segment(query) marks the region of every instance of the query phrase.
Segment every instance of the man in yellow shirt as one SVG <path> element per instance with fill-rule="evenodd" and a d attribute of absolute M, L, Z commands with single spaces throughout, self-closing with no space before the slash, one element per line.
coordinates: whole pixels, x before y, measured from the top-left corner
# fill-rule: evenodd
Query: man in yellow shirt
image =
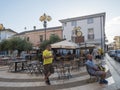
<path fill-rule="evenodd" d="M 49 77 L 53 72 L 54 74 L 54 69 L 52 65 L 53 61 L 53 56 L 51 50 L 51 46 L 49 44 L 43 52 L 43 56 L 44 62 L 43 60 L 44 70 L 45 80 L 46 84 L 50 85 L 50 82 Z"/>

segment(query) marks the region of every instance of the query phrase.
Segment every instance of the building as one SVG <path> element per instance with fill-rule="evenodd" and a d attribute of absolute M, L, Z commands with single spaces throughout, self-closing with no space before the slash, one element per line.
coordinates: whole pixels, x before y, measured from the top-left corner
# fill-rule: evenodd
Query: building
<path fill-rule="evenodd" d="M 120 49 L 120 36 L 115 36 L 114 39 L 114 49 Z"/>
<path fill-rule="evenodd" d="M 18 33 L 10 29 L 5 29 L 5 28 L 1 30 L 0 31 L 0 42 L 3 40 L 8 39 L 14 35 Z"/>
<path fill-rule="evenodd" d="M 0 42 L 3 40 L 9 39 L 10 38 L 14 35 L 18 33 L 10 29 L 1 28 L 3 29 L 0 29 Z M 8 53 L 5 51 L 0 51 L 0 55 L 6 55 Z"/>
<path fill-rule="evenodd" d="M 33 30 L 22 32 L 20 33 L 15 35 L 15 36 L 20 37 L 27 40 L 28 41 L 30 41 L 33 45 L 33 47 L 38 48 L 41 42 L 43 42 L 45 39 L 45 29 L 37 29 L 33 28 L 35 29 Z M 46 39 L 48 40 L 51 35 L 58 35 L 61 40 L 63 36 L 62 35 L 62 26 L 56 26 L 58 27 L 54 27 L 48 28 L 46 30 Z"/>
<path fill-rule="evenodd" d="M 115 47 L 115 43 L 113 42 L 109 44 L 108 45 L 108 51 L 111 50 L 115 50 L 116 48 Z"/>
<path fill-rule="evenodd" d="M 87 15 L 85 16 L 70 18 L 59 20 L 62 24 L 63 32 L 63 38 L 66 38 L 67 40 L 71 40 L 75 42 L 76 42 L 77 38 L 81 39 L 76 35 L 74 34 L 76 34 L 74 30 L 75 27 L 79 27 L 80 31 L 82 32 L 82 36 L 79 36 L 83 39 L 79 40 L 80 43 L 83 42 L 87 44 L 87 43 L 91 43 L 96 45 L 104 49 L 105 45 L 105 15 L 107 14 L 103 13 L 99 13 L 97 14 Z"/>

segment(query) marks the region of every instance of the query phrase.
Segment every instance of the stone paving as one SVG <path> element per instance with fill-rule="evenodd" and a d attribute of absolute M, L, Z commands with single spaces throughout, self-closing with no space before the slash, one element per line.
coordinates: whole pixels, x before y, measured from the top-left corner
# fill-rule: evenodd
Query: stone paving
<path fill-rule="evenodd" d="M 55 73 L 50 77 L 51 83 L 52 85 L 49 86 L 44 83 L 44 77 L 41 75 L 36 76 L 36 75 L 32 74 L 34 75 L 19 72 L 15 73 L 8 72 L 8 67 L 6 66 L 1 66 L 0 69 L 0 90 L 119 90 L 119 87 L 116 87 L 116 84 L 112 74 L 111 73 L 111 68 L 113 67 L 109 67 L 110 63 L 103 60 L 102 61 L 102 62 L 105 66 L 107 69 L 107 78 L 105 78 L 109 81 L 108 85 L 101 85 L 97 82 L 93 82 L 89 83 L 88 80 L 89 80 L 89 76 L 87 72 L 86 73 L 86 69 L 85 67 L 81 67 L 79 71 L 73 71 L 71 72 L 72 76 L 70 79 L 62 78 L 63 79 L 58 79 L 57 77 L 57 73 Z M 107 66 L 106 64 L 107 62 Z"/>

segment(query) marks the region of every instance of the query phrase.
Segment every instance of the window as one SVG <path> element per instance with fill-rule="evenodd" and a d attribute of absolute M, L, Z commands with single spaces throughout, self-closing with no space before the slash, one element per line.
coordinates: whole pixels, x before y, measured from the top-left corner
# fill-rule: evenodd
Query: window
<path fill-rule="evenodd" d="M 27 41 L 29 41 L 29 37 L 27 37 Z"/>
<path fill-rule="evenodd" d="M 55 36 L 55 34 L 51 34 L 51 36 Z"/>
<path fill-rule="evenodd" d="M 94 22 L 93 18 L 89 18 L 88 20 L 87 18 L 87 23 L 90 24 Z"/>
<path fill-rule="evenodd" d="M 63 23 L 65 25 L 63 26 L 67 26 L 67 22 Z"/>
<path fill-rule="evenodd" d="M 40 42 L 43 42 L 43 35 L 40 35 Z"/>
<path fill-rule="evenodd" d="M 94 34 L 93 28 L 89 28 L 88 30 L 88 34 Z"/>
<path fill-rule="evenodd" d="M 94 40 L 94 29 L 93 28 L 89 28 L 88 31 L 88 40 Z"/>
<path fill-rule="evenodd" d="M 72 30 L 72 36 L 75 37 L 77 36 L 77 30 Z"/>
<path fill-rule="evenodd" d="M 72 21 L 71 24 L 71 26 L 77 26 L 77 22 L 76 21 Z"/>
<path fill-rule="evenodd" d="M 75 35 L 75 30 L 72 30 L 72 36 Z"/>
<path fill-rule="evenodd" d="M 72 36 L 71 39 L 74 43 L 76 39 L 76 37 Z"/>

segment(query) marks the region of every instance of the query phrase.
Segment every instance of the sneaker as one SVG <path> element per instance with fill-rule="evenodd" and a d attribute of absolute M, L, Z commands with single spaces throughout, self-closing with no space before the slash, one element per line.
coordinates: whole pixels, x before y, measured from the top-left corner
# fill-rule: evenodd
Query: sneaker
<path fill-rule="evenodd" d="M 108 84 L 108 81 L 104 79 L 103 82 L 106 84 Z"/>
<path fill-rule="evenodd" d="M 104 84 L 103 80 L 100 80 L 99 84 Z"/>
<path fill-rule="evenodd" d="M 99 84 L 108 84 L 108 81 L 104 79 L 102 80 L 100 80 Z"/>
<path fill-rule="evenodd" d="M 51 85 L 50 81 L 48 80 L 44 82 L 48 85 Z"/>

